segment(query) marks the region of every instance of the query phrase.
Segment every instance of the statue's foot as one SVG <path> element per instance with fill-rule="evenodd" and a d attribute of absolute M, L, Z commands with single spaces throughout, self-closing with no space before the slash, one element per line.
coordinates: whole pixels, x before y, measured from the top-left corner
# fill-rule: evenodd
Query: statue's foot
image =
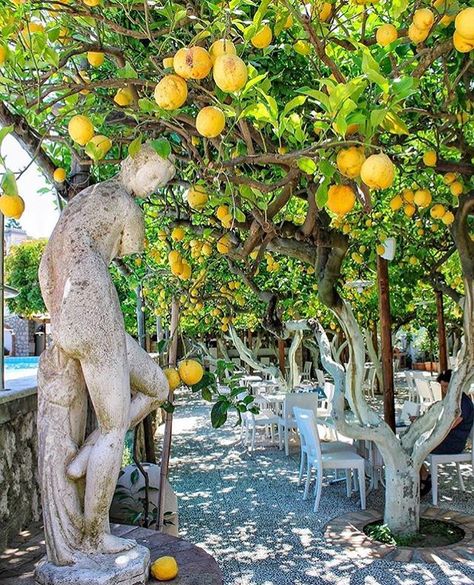
<path fill-rule="evenodd" d="M 66 472 L 69 479 L 74 480 L 78 480 L 85 477 L 90 454 L 94 445 L 87 445 L 82 447 L 75 457 L 72 460 L 67 467 Z"/>
<path fill-rule="evenodd" d="M 90 547 L 95 553 L 102 554 L 115 554 L 127 551 L 135 547 L 137 544 L 135 540 L 122 538 L 113 535 L 105 532 L 98 541 L 90 542 Z"/>

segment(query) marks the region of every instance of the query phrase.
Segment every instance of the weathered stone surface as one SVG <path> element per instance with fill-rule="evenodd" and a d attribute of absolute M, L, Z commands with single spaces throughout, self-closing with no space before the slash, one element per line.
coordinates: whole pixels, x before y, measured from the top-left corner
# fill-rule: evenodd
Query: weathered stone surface
<path fill-rule="evenodd" d="M 0 548 L 4 548 L 19 530 L 31 522 L 39 519 L 40 513 L 40 501 L 36 462 L 37 456 L 36 409 L 36 392 L 32 390 L 27 392 L 4 392 L 0 394 L 0 465 Z"/>
<path fill-rule="evenodd" d="M 130 550 L 116 555 L 106 554 L 85 556 L 72 566 L 58 566 L 43 559 L 38 565 L 35 572 L 35 582 L 39 585 L 146 585 L 150 561 L 150 553 L 148 548 L 137 545 Z"/>
<path fill-rule="evenodd" d="M 94 559 L 97 554 L 113 555 L 132 550 L 135 542 L 110 534 L 108 514 L 120 468 L 125 433 L 159 405 L 168 396 L 168 384 L 162 371 L 151 358 L 126 332 L 118 298 L 108 268 L 114 258 L 143 251 L 144 223 L 142 212 L 133 197 L 146 197 L 174 176 L 173 162 L 160 158 L 150 146 L 144 146 L 138 154 L 125 160 L 120 174 L 112 180 L 89 187 L 74 197 L 62 213 L 44 252 L 39 275 L 42 293 L 51 319 L 52 343 L 41 356 L 38 374 L 38 424 L 39 472 L 48 562 L 58 566 L 81 565 L 79 573 L 83 573 L 87 557 L 91 557 L 91 572 L 96 565 Z M 85 439 L 86 409 L 89 395 L 99 427 Z"/>

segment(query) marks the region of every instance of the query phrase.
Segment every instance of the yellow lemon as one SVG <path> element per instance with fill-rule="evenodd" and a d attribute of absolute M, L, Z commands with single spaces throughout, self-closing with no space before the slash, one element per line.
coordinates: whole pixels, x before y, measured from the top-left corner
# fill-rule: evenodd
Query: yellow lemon
<path fill-rule="evenodd" d="M 426 40 L 429 34 L 430 30 L 429 28 L 425 29 L 418 29 L 412 22 L 408 29 L 408 37 L 414 44 L 418 44 Z"/>
<path fill-rule="evenodd" d="M 433 12 L 427 8 L 423 8 L 416 10 L 413 16 L 413 24 L 420 30 L 430 29 L 433 25 L 435 20 Z"/>
<path fill-rule="evenodd" d="M 307 41 L 303 40 L 300 39 L 294 43 L 293 48 L 297 53 L 301 55 L 306 56 L 311 52 L 311 47 Z"/>
<path fill-rule="evenodd" d="M 288 15 L 283 26 L 284 29 L 288 29 L 292 27 L 294 23 L 293 17 L 292 14 L 288 14 Z"/>
<path fill-rule="evenodd" d="M 180 263 L 181 261 L 181 255 L 179 251 L 175 250 L 171 250 L 168 255 L 168 260 L 170 264 Z"/>
<path fill-rule="evenodd" d="M 362 165 L 365 160 L 365 155 L 362 149 L 354 146 L 343 149 L 338 152 L 336 161 L 338 168 L 342 175 L 349 178 L 355 178 L 359 176 Z"/>
<path fill-rule="evenodd" d="M 171 391 L 173 391 L 178 387 L 179 387 L 181 383 L 181 379 L 178 372 L 175 368 L 167 368 L 163 370 L 163 371 L 168 381 L 169 387 Z"/>
<path fill-rule="evenodd" d="M 391 207 L 392 211 L 396 211 L 400 209 L 403 205 L 403 200 L 401 196 L 400 195 L 396 195 L 390 202 L 390 209 Z"/>
<path fill-rule="evenodd" d="M 106 136 L 102 135 L 95 135 L 86 145 L 86 152 L 92 159 L 97 160 L 102 160 L 106 155 L 112 147 L 112 143 L 110 139 Z"/>
<path fill-rule="evenodd" d="M 68 127 L 68 131 L 70 136 L 72 140 L 82 146 L 86 144 L 91 140 L 94 135 L 94 129 L 93 125 L 91 121 L 87 116 L 83 115 L 75 115 L 69 122 Z"/>
<path fill-rule="evenodd" d="M 152 577 L 160 581 L 166 581 L 174 579 L 178 574 L 178 566 L 176 560 L 171 556 L 164 556 L 159 558 L 153 562 L 150 569 Z"/>
<path fill-rule="evenodd" d="M 259 49 L 265 48 L 269 46 L 272 40 L 272 31 L 270 27 L 265 23 L 251 39 L 251 42 L 253 46 Z"/>
<path fill-rule="evenodd" d="M 407 203 L 404 207 L 404 212 L 407 217 L 412 217 L 416 211 L 416 210 L 415 206 L 409 203 Z"/>
<path fill-rule="evenodd" d="M 393 183 L 395 172 L 395 168 L 389 157 L 385 153 L 371 155 L 366 159 L 361 168 L 360 175 L 362 180 L 368 187 L 376 189 L 384 189 L 390 187 Z"/>
<path fill-rule="evenodd" d="M 414 202 L 417 206 L 422 208 L 427 207 L 431 204 L 432 198 L 430 191 L 427 189 L 420 189 L 415 192 L 414 197 Z"/>
<path fill-rule="evenodd" d="M 99 67 L 103 64 L 105 60 L 105 56 L 104 53 L 100 52 L 91 52 L 91 51 L 87 53 L 87 59 L 89 63 L 92 67 Z"/>
<path fill-rule="evenodd" d="M 445 207 L 441 204 L 435 204 L 430 210 L 430 214 L 433 219 L 440 219 L 445 215 L 446 211 Z"/>
<path fill-rule="evenodd" d="M 101 2 L 101 0 L 83 0 L 83 1 L 86 6 L 93 7 L 99 6 Z"/>
<path fill-rule="evenodd" d="M 414 191 L 411 189 L 404 189 L 402 192 L 402 197 L 406 203 L 413 203 L 414 201 Z"/>
<path fill-rule="evenodd" d="M 187 201 L 191 208 L 199 211 L 203 209 L 206 205 L 208 201 L 208 195 L 206 191 L 203 186 L 198 184 L 190 187 L 187 193 Z"/>
<path fill-rule="evenodd" d="M 156 102 L 163 110 L 174 110 L 180 108 L 185 102 L 187 98 L 188 92 L 186 81 L 178 75 L 170 74 L 162 78 L 155 87 L 154 96 Z"/>
<path fill-rule="evenodd" d="M 320 9 L 318 16 L 320 21 L 323 22 L 327 21 L 331 15 L 333 5 L 327 2 L 323 2 Z"/>
<path fill-rule="evenodd" d="M 218 57 L 222 55 L 236 55 L 236 49 L 234 44 L 232 41 L 225 39 L 219 39 L 214 42 L 211 46 L 209 50 L 209 54 L 211 61 L 213 65 Z"/>
<path fill-rule="evenodd" d="M 463 184 L 459 181 L 454 181 L 450 186 L 450 192 L 451 192 L 453 196 L 460 196 L 463 192 Z"/>
<path fill-rule="evenodd" d="M 376 34 L 376 40 L 378 44 L 384 47 L 388 45 L 397 39 L 398 33 L 396 27 L 391 24 L 385 24 L 377 29 Z"/>
<path fill-rule="evenodd" d="M 206 49 L 198 46 L 187 48 L 183 48 L 178 50 L 174 57 L 173 66 L 176 73 L 180 76 L 186 79 L 202 79 L 206 77 L 211 70 L 212 66 L 211 58 Z"/>
<path fill-rule="evenodd" d="M 222 205 L 218 207 L 216 211 L 216 215 L 219 220 L 222 220 L 225 216 L 229 214 L 229 209 L 226 205 Z"/>
<path fill-rule="evenodd" d="M 474 7 L 468 7 L 458 13 L 455 20 L 455 28 L 457 33 L 464 39 L 468 41 L 474 41 Z"/>
<path fill-rule="evenodd" d="M 64 168 L 58 168 L 54 171 L 53 176 L 53 180 L 58 183 L 62 183 L 65 181 L 66 177 L 66 172 Z"/>
<path fill-rule="evenodd" d="M 376 246 L 376 253 L 379 255 L 383 255 L 385 252 L 385 247 L 382 245 L 380 244 Z"/>
<path fill-rule="evenodd" d="M 467 53 L 474 49 L 474 40 L 467 39 L 461 35 L 456 31 L 455 31 L 453 35 L 453 42 L 455 49 L 459 52 L 463 53 Z"/>
<path fill-rule="evenodd" d="M 214 106 L 206 106 L 200 110 L 196 118 L 196 130 L 203 136 L 210 138 L 215 138 L 222 132 L 225 126 L 225 116 L 221 109 Z"/>
<path fill-rule="evenodd" d="M 428 151 L 424 153 L 423 157 L 423 161 L 426 166 L 432 167 L 436 166 L 437 160 L 437 153 L 434 151 Z"/>
<path fill-rule="evenodd" d="M 228 254 L 231 248 L 231 246 L 230 237 L 226 234 L 223 236 L 218 240 L 216 245 L 218 252 L 224 255 Z"/>
<path fill-rule="evenodd" d="M 8 53 L 8 50 L 6 46 L 0 45 L 0 66 L 4 64 L 6 61 Z"/>
<path fill-rule="evenodd" d="M 183 260 L 181 268 L 179 275 L 178 275 L 181 280 L 187 280 L 191 277 L 192 271 L 190 264 L 185 260 Z"/>
<path fill-rule="evenodd" d="M 450 211 L 446 211 L 446 213 L 442 216 L 441 220 L 444 224 L 448 226 L 452 224 L 453 223 L 455 218 L 453 213 Z"/>
<path fill-rule="evenodd" d="M 452 172 L 449 172 L 445 174 L 443 178 L 443 182 L 447 185 L 451 185 L 452 183 L 456 181 L 456 174 Z"/>
<path fill-rule="evenodd" d="M 19 219 L 21 216 L 25 208 L 25 203 L 21 196 L 17 195 L 13 195 L 3 194 L 0 198 L 0 210 L 3 215 L 8 218 L 12 218 Z"/>
<path fill-rule="evenodd" d="M 191 386 L 196 384 L 201 381 L 204 374 L 204 370 L 201 364 L 197 361 L 188 359 L 180 362 L 178 368 L 179 375 L 181 379 L 186 385 Z"/>
<path fill-rule="evenodd" d="M 340 216 L 343 216 L 352 210 L 355 204 L 356 198 L 353 189 L 347 185 L 331 185 L 328 190 L 328 196 L 327 207 L 334 213 Z"/>
<path fill-rule="evenodd" d="M 185 236 L 185 232 L 183 228 L 178 226 L 173 229 L 171 233 L 171 238 L 175 241 L 181 241 L 183 240 Z"/>
<path fill-rule="evenodd" d="M 133 101 L 133 95 L 131 89 L 127 87 L 128 88 L 119 88 L 116 93 L 114 97 L 114 102 L 121 107 L 125 107 L 130 105 Z"/>
<path fill-rule="evenodd" d="M 238 91 L 246 85 L 248 77 L 247 67 L 239 56 L 230 54 L 224 54 L 217 57 L 214 64 L 213 73 L 213 77 L 216 84 L 221 90 L 227 93 L 233 93 Z"/>
<path fill-rule="evenodd" d="M 163 66 L 163 68 L 167 69 L 169 68 L 173 68 L 173 64 L 174 58 L 172 57 L 165 57 L 162 62 Z"/>

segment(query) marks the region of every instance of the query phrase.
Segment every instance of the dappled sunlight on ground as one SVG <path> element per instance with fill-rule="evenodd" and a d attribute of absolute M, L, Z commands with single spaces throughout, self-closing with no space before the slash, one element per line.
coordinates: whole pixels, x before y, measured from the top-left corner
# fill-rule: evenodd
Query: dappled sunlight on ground
<path fill-rule="evenodd" d="M 183 395 L 177 405 L 173 426 L 174 435 L 170 468 L 170 479 L 179 499 L 180 535 L 214 554 L 223 571 L 225 585 L 306 585 L 330 583 L 341 585 L 401 585 L 458 583 L 462 585 L 474 582 L 474 562 L 432 565 L 422 564 L 405 565 L 381 560 L 371 560 L 326 542 L 323 536 L 324 527 L 330 519 L 359 509 L 357 494 L 347 499 L 344 482 L 330 483 L 331 476 L 325 479 L 319 512 L 312 512 L 313 499 L 302 501 L 303 487 L 297 484 L 299 457 L 298 446 L 294 444 L 289 459 L 280 451 L 259 438 L 254 455 L 247 452 L 240 442 L 240 429 L 235 427 L 233 419 L 220 430 L 211 429 L 209 405 L 190 395 Z M 468 466 L 464 468 L 466 492 L 462 494 L 457 483 L 455 467 L 447 466 L 440 471 L 440 500 L 443 507 L 471 513 L 474 482 Z M 379 490 L 368 495 L 368 507 L 382 510 L 384 494 Z M 430 504 L 429 497 L 423 503 Z"/>

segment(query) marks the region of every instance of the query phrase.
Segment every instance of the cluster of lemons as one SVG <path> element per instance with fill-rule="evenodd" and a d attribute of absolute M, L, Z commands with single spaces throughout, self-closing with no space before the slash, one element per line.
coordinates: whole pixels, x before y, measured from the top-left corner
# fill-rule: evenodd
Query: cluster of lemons
<path fill-rule="evenodd" d="M 197 360 L 185 359 L 178 364 L 178 368 L 167 368 L 163 370 L 169 384 L 170 390 L 174 390 L 182 384 L 188 386 L 192 386 L 198 383 L 202 380 L 204 373 L 203 367 Z"/>

